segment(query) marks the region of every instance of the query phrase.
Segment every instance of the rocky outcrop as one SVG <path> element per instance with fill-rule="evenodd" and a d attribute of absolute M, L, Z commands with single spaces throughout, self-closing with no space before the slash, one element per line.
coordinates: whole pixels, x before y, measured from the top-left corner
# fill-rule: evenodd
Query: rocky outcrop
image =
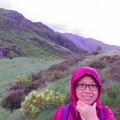
<path fill-rule="evenodd" d="M 8 56 L 9 52 L 9 48 L 0 48 L 0 58 Z"/>
<path fill-rule="evenodd" d="M 8 57 L 10 52 L 11 51 L 19 56 L 20 54 L 20 48 L 16 46 L 12 46 L 11 48 L 0 48 L 0 58 L 4 57 Z"/>

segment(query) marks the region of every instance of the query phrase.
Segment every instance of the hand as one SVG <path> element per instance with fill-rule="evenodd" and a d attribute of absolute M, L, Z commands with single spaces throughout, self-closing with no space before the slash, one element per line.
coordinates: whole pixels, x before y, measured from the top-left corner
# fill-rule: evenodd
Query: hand
<path fill-rule="evenodd" d="M 86 119 L 84 120 L 99 120 L 97 116 L 96 109 L 96 103 L 94 103 L 92 107 L 92 104 L 91 106 L 82 102 L 79 100 L 78 100 L 76 108 L 77 110 L 80 114 L 82 116 Z"/>

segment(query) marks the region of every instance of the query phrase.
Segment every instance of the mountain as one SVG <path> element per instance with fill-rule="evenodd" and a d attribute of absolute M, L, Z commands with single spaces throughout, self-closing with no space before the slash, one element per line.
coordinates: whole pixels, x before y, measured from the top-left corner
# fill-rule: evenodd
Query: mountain
<path fill-rule="evenodd" d="M 78 35 L 77 35 L 70 33 L 62 33 L 64 36 L 68 38 L 75 44 L 79 47 L 87 51 L 91 51 L 95 50 L 99 45 L 102 49 L 103 50 L 111 50 L 120 49 L 120 46 L 110 45 L 104 43 L 95 39 L 91 38 L 85 38 Z"/>
<path fill-rule="evenodd" d="M 18 56 L 51 56 L 53 57 L 57 56 L 62 57 L 68 56 L 72 54 L 81 54 L 86 52 L 86 51 L 77 46 L 71 41 L 66 37 L 61 34 L 55 32 L 47 26 L 44 24 L 40 22 L 33 22 L 27 19 L 21 14 L 17 12 L 12 10 L 8 10 L 0 8 L 0 57 L 8 56 L 10 53 L 14 54 Z"/>
<path fill-rule="evenodd" d="M 62 33 L 54 32 L 54 30 L 53 30 L 46 25 L 40 22 L 33 22 L 27 19 L 21 14 L 16 11 L 3 9 L 4 8 L 0 8 L 0 59 L 1 57 L 15 56 L 30 56 L 49 57 L 66 57 L 71 56 L 74 54 L 78 54 L 80 55 L 96 49 L 98 46 L 102 47 L 103 50 L 108 50 L 119 49 L 120 47 L 118 46 L 109 45 L 91 38 L 85 38 L 74 34 L 66 33 Z"/>

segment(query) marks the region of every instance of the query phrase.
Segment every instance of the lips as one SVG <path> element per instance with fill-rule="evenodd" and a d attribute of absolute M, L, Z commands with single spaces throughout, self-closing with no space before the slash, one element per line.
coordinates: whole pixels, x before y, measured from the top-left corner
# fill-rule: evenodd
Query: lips
<path fill-rule="evenodd" d="M 92 97 L 93 96 L 83 96 L 84 100 L 86 101 L 90 101 Z"/>

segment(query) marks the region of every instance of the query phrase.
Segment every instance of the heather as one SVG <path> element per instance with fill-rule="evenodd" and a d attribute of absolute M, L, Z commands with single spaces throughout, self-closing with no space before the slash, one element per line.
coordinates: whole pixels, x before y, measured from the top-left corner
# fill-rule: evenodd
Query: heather
<path fill-rule="evenodd" d="M 14 118 L 22 120 L 23 119 L 27 119 L 25 115 L 30 113 L 25 112 L 28 104 L 31 104 L 30 112 L 33 114 L 34 118 L 30 118 L 36 120 L 42 119 L 40 120 L 51 120 L 52 117 L 55 111 L 59 105 L 62 105 L 68 103 L 70 99 L 69 100 L 70 81 L 71 75 L 74 69 L 78 67 L 79 66 L 87 65 L 93 67 L 98 70 L 101 76 L 101 78 L 103 82 L 103 93 L 101 97 L 102 100 L 104 105 L 109 105 L 112 109 L 116 117 L 116 120 L 120 120 L 120 95 L 119 97 L 120 92 L 119 87 L 120 89 L 120 77 L 119 73 L 120 67 L 119 61 L 120 57 L 119 51 L 103 52 L 94 51 L 94 52 L 83 54 L 85 55 L 75 55 L 66 59 L 62 62 L 54 64 L 52 64 L 48 67 L 40 70 L 36 70 L 35 72 L 28 75 L 29 74 L 23 74 L 16 75 L 16 77 L 15 78 L 11 80 L 11 84 L 8 84 L 6 88 L 7 88 L 8 94 L 5 94 L 3 98 L 2 96 L 1 102 L 2 104 L 1 113 L 6 112 L 1 116 L 5 117 L 5 113 L 10 116 L 14 114 Z M 35 91 L 34 95 L 35 93 L 34 99 L 30 99 L 30 95 L 31 95 L 33 91 Z M 47 95 L 49 96 L 44 96 L 47 93 L 44 93 L 47 89 L 52 91 Z M 64 98 L 62 94 L 66 96 L 62 104 L 58 101 Z M 44 100 L 43 101 L 43 107 L 41 109 L 41 105 L 38 100 Z M 54 98 L 56 93 L 59 93 L 58 97 Z M 40 98 L 41 93 L 43 93 L 43 97 L 42 99 Z M 44 104 L 45 100 L 49 104 Z M 55 101 L 53 102 L 57 104 L 54 104 L 50 101 Z M 47 60 L 43 62 L 47 63 Z M 28 96 L 28 102 L 26 100 Z M 20 112 L 22 108 L 23 112 Z M 21 99 L 16 100 L 20 97 Z M 10 106 L 11 105 L 10 109 L 8 106 Z M 22 105 L 24 102 L 24 106 Z M 7 99 L 10 98 L 12 99 Z M 18 113 L 17 115 L 15 114 Z"/>
<path fill-rule="evenodd" d="M 120 91 L 119 77 L 120 65 L 119 58 L 120 60 L 120 50 L 115 50 L 120 48 L 119 46 L 109 45 L 103 43 L 94 39 L 89 38 L 85 38 L 71 34 L 66 34 L 59 33 L 54 31 L 44 24 L 40 22 L 33 22 L 27 19 L 21 14 L 15 11 L 2 9 L 0 7 L 0 74 L 0 104 L 1 102 L 0 111 L 0 119 L 5 120 L 25 120 L 29 119 L 33 120 L 51 120 L 54 113 L 58 106 L 63 105 L 69 102 L 69 91 L 70 89 L 69 84 L 71 76 L 73 70 L 79 66 L 87 65 L 93 67 L 99 71 L 101 75 L 103 82 L 103 93 L 102 97 L 103 103 L 110 106 L 114 112 L 117 120 L 120 120 L 120 99 L 119 95 Z M 108 50 L 113 50 L 115 51 L 106 51 Z"/>

